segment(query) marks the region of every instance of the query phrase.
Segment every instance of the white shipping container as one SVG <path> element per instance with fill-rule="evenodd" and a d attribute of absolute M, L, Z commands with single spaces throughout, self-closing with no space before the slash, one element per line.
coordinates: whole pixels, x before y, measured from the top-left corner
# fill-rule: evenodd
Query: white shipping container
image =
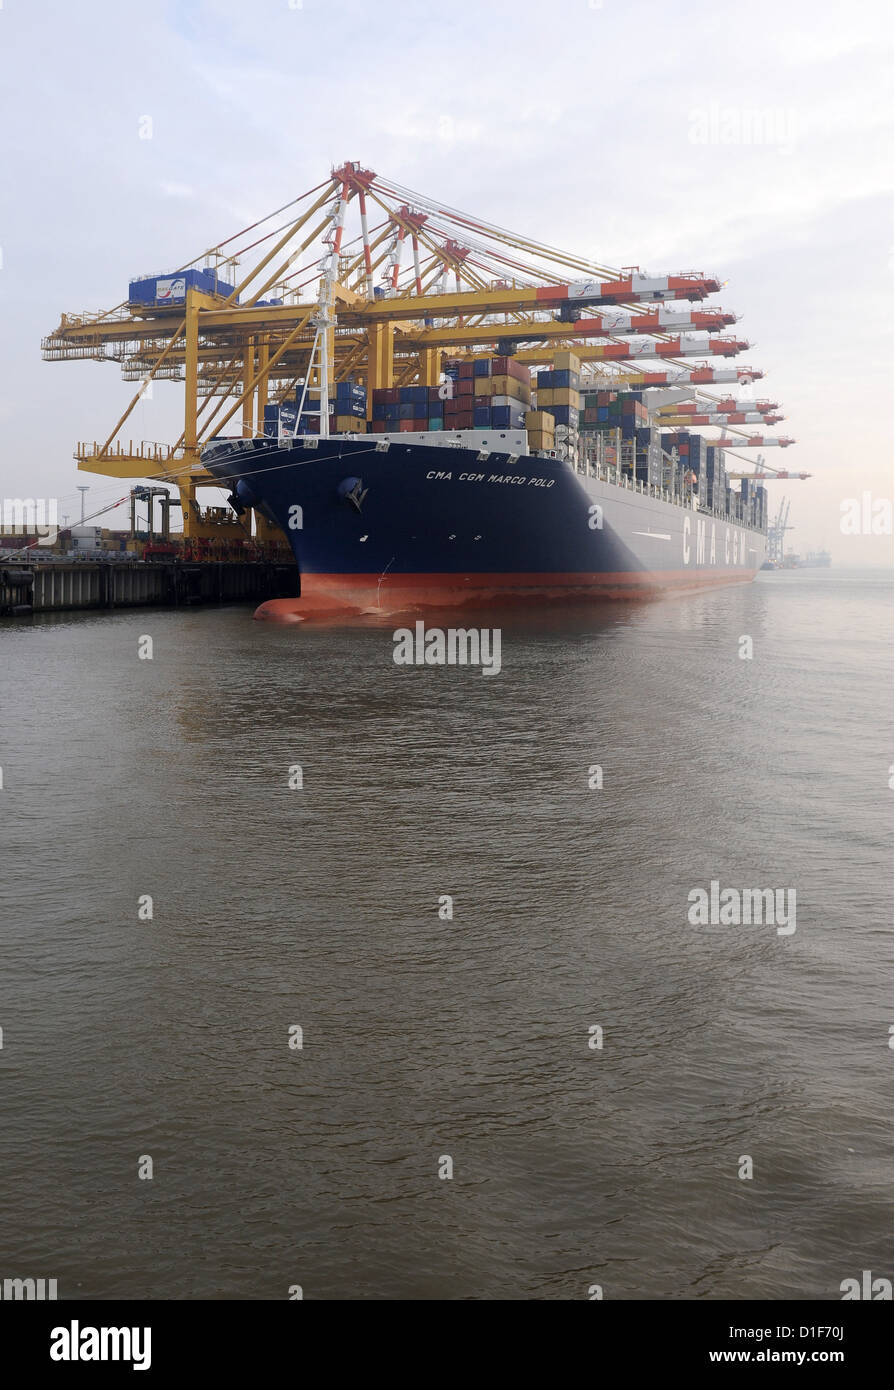
<path fill-rule="evenodd" d="M 86 551 L 95 551 L 101 549 L 102 531 L 101 527 L 81 526 L 72 527 L 71 536 L 71 545 L 73 550 Z"/>

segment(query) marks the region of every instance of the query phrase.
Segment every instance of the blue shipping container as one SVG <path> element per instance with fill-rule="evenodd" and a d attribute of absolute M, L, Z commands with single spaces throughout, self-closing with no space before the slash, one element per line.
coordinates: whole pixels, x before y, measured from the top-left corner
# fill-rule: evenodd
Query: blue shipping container
<path fill-rule="evenodd" d="M 578 390 L 580 385 L 580 378 L 579 373 L 566 369 L 554 370 L 549 374 L 551 379 L 549 384 L 551 388 L 560 389 L 569 389 Z"/>
<path fill-rule="evenodd" d="M 524 428 L 525 407 L 498 406 L 492 408 L 492 426 L 496 429 L 519 429 Z"/>

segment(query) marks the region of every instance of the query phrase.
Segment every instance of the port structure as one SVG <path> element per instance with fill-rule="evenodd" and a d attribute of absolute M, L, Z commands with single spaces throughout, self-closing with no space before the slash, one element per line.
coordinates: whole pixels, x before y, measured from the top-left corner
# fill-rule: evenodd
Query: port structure
<path fill-rule="evenodd" d="M 138 390 L 105 440 L 77 444 L 78 469 L 122 479 L 147 479 L 179 489 L 185 538 L 251 534 L 249 519 L 198 506 L 197 488 L 216 485 L 201 463 L 202 445 L 228 432 L 251 438 L 264 434 L 266 408 L 297 393 L 317 404 L 321 433 L 327 433 L 329 384 L 350 380 L 365 386 L 368 416 L 376 387 L 440 384 L 446 359 L 484 351 L 512 354 L 530 366 L 549 365 L 557 351 L 571 349 L 580 358 L 586 387 L 626 390 L 681 388 L 692 397 L 688 407 L 661 417 L 681 430 L 697 424 L 721 429 L 709 442 L 726 446 L 786 446 L 794 441 L 740 428 L 773 422 L 775 405 L 705 395 L 704 386 L 752 385 L 762 371 L 728 363 L 750 345 L 728 331 L 738 316 L 703 304 L 721 288 L 718 278 L 698 271 L 653 275 L 635 266 L 612 268 L 481 221 L 349 162 L 333 170 L 324 182 L 166 274 L 132 280 L 127 299 L 108 311 L 66 315 L 41 344 L 45 361 L 112 360 Z M 122 433 L 133 410 L 151 383 L 165 380 L 183 383 L 183 432 L 169 443 L 126 440 Z M 255 532 L 260 539 L 279 537 L 272 524 L 258 514 Z"/>
<path fill-rule="evenodd" d="M 784 548 L 786 532 L 795 528 L 788 524 L 790 505 L 788 498 L 782 497 L 776 516 L 767 529 L 767 561 L 776 566 L 781 566 L 784 559 Z"/>

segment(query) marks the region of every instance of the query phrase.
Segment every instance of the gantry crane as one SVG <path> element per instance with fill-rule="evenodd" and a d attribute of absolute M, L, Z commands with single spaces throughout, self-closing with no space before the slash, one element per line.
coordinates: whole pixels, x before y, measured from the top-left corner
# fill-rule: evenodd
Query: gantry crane
<path fill-rule="evenodd" d="M 784 555 L 784 544 L 786 532 L 795 528 L 788 525 L 788 520 L 790 505 L 788 498 L 783 497 L 776 516 L 768 527 L 767 538 L 767 561 L 777 565 L 782 563 Z"/>
<path fill-rule="evenodd" d="M 728 479 L 745 479 L 753 482 L 778 480 L 799 481 L 809 479 L 812 475 L 806 472 L 793 472 L 786 469 L 772 469 L 766 463 L 762 455 L 758 455 L 756 462 L 751 471 L 727 472 Z M 738 457 L 734 453 L 732 457 Z"/>
<path fill-rule="evenodd" d="M 105 441 L 77 445 L 78 468 L 119 478 L 147 478 L 180 488 L 185 536 L 203 536 L 211 523 L 197 505 L 196 487 L 216 484 L 200 462 L 202 445 L 230 429 L 249 437 L 264 433 L 265 407 L 298 392 L 319 404 L 321 433 L 327 433 L 329 383 L 352 379 L 366 386 L 369 413 L 375 388 L 440 382 L 446 358 L 482 350 L 513 354 L 529 365 L 549 364 L 557 350 L 571 348 L 580 357 L 587 383 L 629 390 L 655 385 L 749 383 L 763 374 L 758 370 L 719 365 L 747 348 L 748 342 L 722 332 L 736 322 L 736 315 L 696 307 L 721 288 L 717 278 L 697 271 L 652 276 L 634 266 L 615 270 L 494 226 L 417 194 L 350 161 L 335 169 L 320 185 L 164 276 L 132 282 L 128 298 L 106 313 L 67 314 L 42 344 L 45 360 L 113 360 L 139 389 Z M 150 382 L 167 379 L 184 383 L 183 430 L 170 444 L 126 443 L 120 433 Z M 743 436 L 711 442 L 786 445 L 791 440 Z M 667 360 L 662 371 L 637 371 L 635 363 Z M 729 419 L 718 410 L 716 422 L 729 434 Z"/>

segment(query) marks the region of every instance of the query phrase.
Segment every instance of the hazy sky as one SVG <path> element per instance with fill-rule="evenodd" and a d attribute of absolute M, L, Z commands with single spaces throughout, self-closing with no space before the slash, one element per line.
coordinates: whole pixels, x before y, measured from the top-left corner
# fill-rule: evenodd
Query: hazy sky
<path fill-rule="evenodd" d="M 767 371 L 758 393 L 780 400 L 796 448 L 768 452 L 768 462 L 814 473 L 811 481 L 771 485 L 771 511 L 787 489 L 797 548 L 827 544 L 838 563 L 894 563 L 894 537 L 845 538 L 839 528 L 841 502 L 869 490 L 874 499 L 894 497 L 887 408 L 892 394 L 894 7 L 879 0 L 822 5 L 801 0 L 660 0 L 489 0 L 489 4 L 348 0 L 0 0 L 0 110 L 2 114 L 0 496 L 57 496 L 61 510 L 77 514 L 75 483 L 91 482 L 91 499 L 112 500 L 130 484 L 76 473 L 71 451 L 78 439 L 104 438 L 133 393 L 112 364 L 42 363 L 39 342 L 65 312 L 110 308 L 124 299 L 130 276 L 172 268 L 323 179 L 332 165 L 350 159 L 482 217 L 618 267 L 636 264 L 651 271 L 706 270 L 728 282 L 713 302 L 744 316 L 736 331 L 756 344 L 742 359 Z M 170 383 L 137 409 L 124 434 L 169 441 L 180 433 L 182 387 Z M 152 117 L 152 139 L 139 139 L 141 118 Z"/>

